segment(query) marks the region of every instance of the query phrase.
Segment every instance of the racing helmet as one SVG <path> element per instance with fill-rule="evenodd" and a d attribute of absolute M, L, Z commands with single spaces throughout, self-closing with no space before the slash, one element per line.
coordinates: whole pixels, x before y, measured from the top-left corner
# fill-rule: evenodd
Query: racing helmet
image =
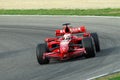
<path fill-rule="evenodd" d="M 67 33 L 63 35 L 63 40 L 71 40 L 72 36 L 72 34 L 69 34 Z"/>

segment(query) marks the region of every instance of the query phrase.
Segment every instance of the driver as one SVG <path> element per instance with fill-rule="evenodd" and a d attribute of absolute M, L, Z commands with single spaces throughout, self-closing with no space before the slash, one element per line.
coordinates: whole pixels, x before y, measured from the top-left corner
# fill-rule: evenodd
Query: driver
<path fill-rule="evenodd" d="M 63 40 L 71 40 L 72 36 L 72 34 L 68 33 L 67 33 L 63 35 Z"/>

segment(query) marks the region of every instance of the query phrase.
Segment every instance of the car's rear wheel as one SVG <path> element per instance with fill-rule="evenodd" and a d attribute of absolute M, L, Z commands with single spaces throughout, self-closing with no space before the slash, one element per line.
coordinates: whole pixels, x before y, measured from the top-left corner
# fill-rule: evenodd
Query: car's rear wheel
<path fill-rule="evenodd" d="M 100 48 L 99 39 L 97 33 L 91 33 L 91 35 L 93 39 L 95 44 L 96 52 L 100 52 Z"/>
<path fill-rule="evenodd" d="M 48 64 L 49 63 L 49 59 L 45 57 L 43 59 L 43 55 L 46 51 L 46 45 L 44 44 L 38 44 L 36 48 L 36 52 L 37 60 L 39 64 Z"/>
<path fill-rule="evenodd" d="M 82 44 L 86 51 L 85 56 L 87 58 L 95 57 L 96 50 L 95 49 L 94 42 L 92 38 L 93 37 L 85 37 L 87 38 L 83 38 L 82 43 Z"/>

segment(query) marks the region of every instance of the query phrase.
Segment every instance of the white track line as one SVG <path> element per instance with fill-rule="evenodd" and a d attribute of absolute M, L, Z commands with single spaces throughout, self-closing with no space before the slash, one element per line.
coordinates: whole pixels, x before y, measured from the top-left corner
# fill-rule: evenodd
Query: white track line
<path fill-rule="evenodd" d="M 104 73 L 106 74 L 97 75 L 99 76 L 92 77 L 86 80 L 90 80 L 101 77 L 109 74 L 110 73 Z"/>
<path fill-rule="evenodd" d="M 114 71 L 113 72 L 107 73 L 106 73 L 93 77 L 87 79 L 87 80 L 91 80 L 101 77 L 111 74 L 113 74 L 119 72 L 120 72 L 120 69 Z"/>
<path fill-rule="evenodd" d="M 0 15 L 1 16 L 35 16 L 48 17 L 87 17 L 90 18 L 88 17 L 93 18 L 120 18 L 120 17 L 116 16 L 83 16 L 71 15 Z"/>
<path fill-rule="evenodd" d="M 113 71 L 113 73 L 120 72 L 120 69 Z"/>

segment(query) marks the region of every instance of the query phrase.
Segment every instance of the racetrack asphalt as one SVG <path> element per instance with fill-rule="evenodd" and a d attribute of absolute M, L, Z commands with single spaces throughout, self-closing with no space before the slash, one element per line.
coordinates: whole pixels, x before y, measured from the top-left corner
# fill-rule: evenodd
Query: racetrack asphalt
<path fill-rule="evenodd" d="M 111 18 L 103 17 L 72 17 L 66 16 L 68 17 L 62 16 L 0 16 L 0 80 L 85 80 L 90 78 L 96 76 L 110 72 L 120 69 L 120 18 L 116 18 L 112 17 Z M 37 44 L 40 43 L 44 42 L 44 38 L 49 37 L 54 37 L 54 31 L 57 29 L 61 29 L 62 24 L 68 22 L 69 22 L 74 26 L 86 25 L 88 31 L 93 32 L 97 32 L 100 38 L 101 52 L 97 53 L 95 58 L 92 58 L 86 59 L 83 57 L 66 61 L 62 62 L 56 61 L 51 61 L 50 64 L 44 65 L 39 65 L 37 62 L 36 58 L 35 49 Z"/>

